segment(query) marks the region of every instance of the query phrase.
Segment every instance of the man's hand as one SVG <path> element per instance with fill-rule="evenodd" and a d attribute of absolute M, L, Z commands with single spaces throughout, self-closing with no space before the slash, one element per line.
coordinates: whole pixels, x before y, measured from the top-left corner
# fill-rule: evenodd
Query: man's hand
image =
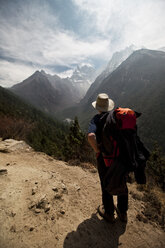
<path fill-rule="evenodd" d="M 91 146 L 95 152 L 96 153 L 100 153 L 100 149 L 99 148 L 96 140 L 96 136 L 95 133 L 89 133 L 88 136 L 88 141 Z"/>

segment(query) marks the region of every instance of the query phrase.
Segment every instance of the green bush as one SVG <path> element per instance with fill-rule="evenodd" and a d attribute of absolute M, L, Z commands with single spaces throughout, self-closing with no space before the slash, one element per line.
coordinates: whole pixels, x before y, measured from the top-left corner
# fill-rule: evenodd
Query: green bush
<path fill-rule="evenodd" d="M 90 162 L 95 164 L 95 157 L 93 152 L 91 148 L 88 143 L 87 138 L 85 132 L 84 134 L 80 128 L 80 127 L 77 116 L 71 124 L 69 130 L 69 132 L 65 139 L 65 142 L 63 151 L 64 157 L 66 161 L 73 160 L 77 160 L 81 162 Z"/>
<path fill-rule="evenodd" d="M 151 154 L 149 161 L 147 163 L 146 174 L 147 172 L 148 181 L 149 181 L 151 186 L 152 186 L 156 185 L 160 187 L 165 191 L 165 160 L 161 154 L 161 151 L 157 143 L 155 143 L 154 149 Z"/>

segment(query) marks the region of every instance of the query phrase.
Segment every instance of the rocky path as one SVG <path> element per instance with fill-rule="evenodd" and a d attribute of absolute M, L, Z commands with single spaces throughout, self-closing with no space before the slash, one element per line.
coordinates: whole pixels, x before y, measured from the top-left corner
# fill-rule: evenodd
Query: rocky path
<path fill-rule="evenodd" d="M 125 248 L 165 248 L 165 236 L 163 231 L 158 226 L 142 222 L 138 220 L 137 216 L 143 208 L 143 203 L 134 199 L 129 195 L 129 204 L 128 221 L 127 225 L 123 224 L 116 218 L 115 224 L 109 224 L 99 217 L 97 211 L 97 207 L 101 202 L 101 194 L 99 180 L 97 172 L 94 168 L 89 169 L 85 169 L 75 166 L 70 166 L 64 162 L 56 160 L 42 153 L 35 152 L 22 141 L 18 142 L 13 140 L 9 140 L 4 142 L 0 141 L 0 248 L 73 248 L 114 248 L 118 247 Z M 129 185 L 130 191 L 134 190 L 133 185 Z"/>

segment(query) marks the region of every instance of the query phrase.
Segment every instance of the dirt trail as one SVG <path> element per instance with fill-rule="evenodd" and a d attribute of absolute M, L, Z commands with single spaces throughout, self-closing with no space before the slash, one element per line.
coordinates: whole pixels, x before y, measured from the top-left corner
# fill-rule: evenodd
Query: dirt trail
<path fill-rule="evenodd" d="M 137 214 L 143 209 L 143 203 L 134 199 L 129 194 L 129 204 L 128 221 L 127 225 L 123 224 L 116 218 L 115 224 L 109 224 L 99 217 L 97 211 L 97 207 L 101 202 L 101 196 L 100 185 L 98 175 L 96 169 L 82 169 L 81 167 L 71 166 L 64 162 L 53 159 L 43 153 L 39 153 L 35 152 L 22 141 L 19 142 L 12 140 L 0 142 L 0 248 L 89 248 L 114 248 L 118 247 L 127 248 L 165 248 L 165 236 L 163 231 L 158 226 L 147 223 L 143 223 L 136 218 Z M 130 190 L 135 190 L 134 185 L 129 185 Z"/>

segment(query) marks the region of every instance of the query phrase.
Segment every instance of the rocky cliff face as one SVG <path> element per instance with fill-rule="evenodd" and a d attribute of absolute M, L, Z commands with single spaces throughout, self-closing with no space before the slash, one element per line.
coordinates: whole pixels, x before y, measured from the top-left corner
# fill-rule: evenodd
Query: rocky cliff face
<path fill-rule="evenodd" d="M 143 200 L 143 192 L 137 191 L 135 184 L 129 185 L 129 202 L 128 221 L 127 225 L 120 222 L 116 215 L 115 224 L 110 224 L 104 221 L 97 213 L 97 208 L 101 201 L 101 195 L 99 179 L 95 168 L 88 164 L 82 164 L 81 167 L 75 166 L 71 166 L 65 162 L 56 160 L 42 153 L 36 152 L 22 141 L 7 140 L 5 141 L 0 141 L 0 154 L 1 158 L 0 167 L 0 247 L 6 248 L 31 247 L 60 248 L 105 247 L 112 247 L 116 248 L 119 244 L 124 248 L 135 248 L 139 247 L 148 248 L 163 248 L 165 240 L 164 233 L 160 227 L 145 216 L 146 204 Z"/>

